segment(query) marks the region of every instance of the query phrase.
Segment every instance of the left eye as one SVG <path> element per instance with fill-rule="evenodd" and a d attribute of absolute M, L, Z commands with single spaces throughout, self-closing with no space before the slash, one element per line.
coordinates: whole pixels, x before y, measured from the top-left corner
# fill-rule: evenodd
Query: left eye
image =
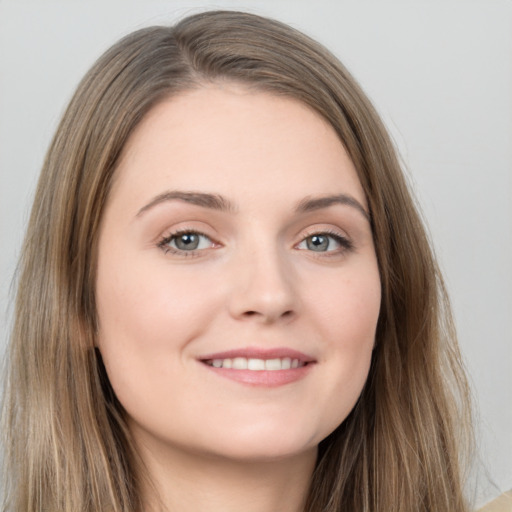
<path fill-rule="evenodd" d="M 338 235 L 323 233 L 319 233 L 308 236 L 296 247 L 299 249 L 308 250 L 316 252 L 329 252 L 337 250 L 343 247 L 347 248 L 349 244 L 348 240 Z"/>
<path fill-rule="evenodd" d="M 163 241 L 162 245 L 166 247 L 180 251 L 189 251 L 206 249 L 212 247 L 213 243 L 209 237 L 203 234 L 195 232 L 183 232 L 179 233 L 176 233 L 170 236 Z"/>

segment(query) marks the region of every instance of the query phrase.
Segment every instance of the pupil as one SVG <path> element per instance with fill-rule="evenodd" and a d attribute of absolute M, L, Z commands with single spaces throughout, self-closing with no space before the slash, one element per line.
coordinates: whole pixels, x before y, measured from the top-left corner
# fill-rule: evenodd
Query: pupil
<path fill-rule="evenodd" d="M 182 234 L 176 241 L 176 245 L 179 249 L 190 250 L 196 249 L 199 243 L 199 237 L 195 234 Z"/>
<path fill-rule="evenodd" d="M 309 238 L 307 244 L 309 249 L 313 250 L 314 251 L 322 251 L 327 249 L 328 247 L 328 238 L 324 236 L 316 235 Z"/>

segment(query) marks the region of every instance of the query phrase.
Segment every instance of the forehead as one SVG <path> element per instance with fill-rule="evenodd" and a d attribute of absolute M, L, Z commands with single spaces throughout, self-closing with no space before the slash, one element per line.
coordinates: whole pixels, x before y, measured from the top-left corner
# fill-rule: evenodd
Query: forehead
<path fill-rule="evenodd" d="M 308 194 L 312 195 L 337 192 L 352 193 L 361 203 L 366 204 L 365 197 L 354 167 L 335 131 L 322 117 L 308 106 L 294 99 L 265 92 L 251 90 L 235 84 L 215 84 L 186 92 L 161 102 L 152 109 L 135 130 L 125 147 L 118 169 L 113 193 L 129 193 L 134 200 L 172 188 L 213 192 L 233 197 L 235 203 L 260 192 L 270 200 Z"/>

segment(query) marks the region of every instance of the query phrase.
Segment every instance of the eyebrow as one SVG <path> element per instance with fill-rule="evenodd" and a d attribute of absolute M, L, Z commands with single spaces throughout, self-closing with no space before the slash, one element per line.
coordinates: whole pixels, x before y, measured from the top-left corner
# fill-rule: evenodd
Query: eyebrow
<path fill-rule="evenodd" d="M 139 216 L 148 210 L 159 204 L 170 201 L 177 200 L 186 202 L 198 206 L 221 211 L 232 212 L 236 210 L 236 209 L 232 203 L 221 195 L 215 194 L 197 192 L 179 191 L 167 191 L 157 196 L 139 210 L 136 216 Z"/>
<path fill-rule="evenodd" d="M 368 222 L 371 222 L 371 216 L 362 205 L 361 203 L 352 196 L 347 194 L 336 194 L 334 195 L 324 196 L 316 198 L 306 198 L 300 201 L 296 208 L 296 212 L 305 213 L 329 207 L 337 204 L 349 206 L 354 208 L 362 214 Z"/>
<path fill-rule="evenodd" d="M 233 203 L 226 198 L 218 194 L 188 191 L 167 191 L 153 198 L 150 202 L 141 208 L 138 212 L 136 216 L 140 216 L 148 210 L 162 203 L 175 200 L 181 201 L 198 206 L 215 210 L 226 212 L 235 212 L 237 209 Z M 300 201 L 296 206 L 295 211 L 298 213 L 306 213 L 330 207 L 337 204 L 349 206 L 354 208 L 364 216 L 367 221 L 371 222 L 370 214 L 366 210 L 354 197 L 346 194 L 337 194 L 315 198 L 313 197 L 308 197 Z"/>

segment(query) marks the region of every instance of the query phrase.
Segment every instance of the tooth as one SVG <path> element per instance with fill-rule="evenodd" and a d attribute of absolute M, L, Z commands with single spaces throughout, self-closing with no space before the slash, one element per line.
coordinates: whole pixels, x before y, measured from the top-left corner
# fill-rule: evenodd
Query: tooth
<path fill-rule="evenodd" d="M 291 367 L 291 359 L 289 358 L 283 358 L 281 362 L 281 369 L 285 370 L 286 369 L 290 369 Z"/>
<path fill-rule="evenodd" d="M 233 359 L 232 364 L 232 368 L 240 370 L 244 370 L 247 369 L 247 359 L 242 357 L 237 357 Z"/>
<path fill-rule="evenodd" d="M 281 370 L 285 370 L 298 368 L 304 365 L 299 359 L 294 359 L 287 357 L 280 359 L 281 358 L 268 359 L 268 360 L 253 358 L 248 359 L 243 357 L 235 357 L 237 358 L 215 359 L 211 360 L 209 364 L 216 368 L 223 368 L 241 370 L 245 370 L 247 369 L 255 371 L 270 370 L 268 371 Z"/>
<path fill-rule="evenodd" d="M 281 370 L 281 360 L 277 358 L 278 359 L 270 359 L 265 361 L 265 369 L 268 370 Z"/>
<path fill-rule="evenodd" d="M 250 370 L 265 370 L 265 361 L 261 359 L 248 359 L 247 368 Z"/>

